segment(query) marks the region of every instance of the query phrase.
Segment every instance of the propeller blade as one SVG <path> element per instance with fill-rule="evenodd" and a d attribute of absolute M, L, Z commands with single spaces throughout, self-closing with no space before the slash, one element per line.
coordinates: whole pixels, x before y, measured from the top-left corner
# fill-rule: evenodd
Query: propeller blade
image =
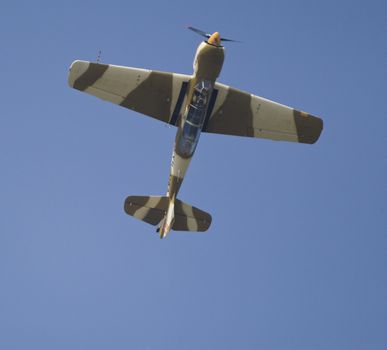
<path fill-rule="evenodd" d="M 199 29 L 189 26 L 186 28 L 204 37 L 208 38 L 212 35 L 210 34 L 209 34 Z"/>
<path fill-rule="evenodd" d="M 195 28 L 191 26 L 187 26 L 187 30 L 188 29 L 194 32 L 199 35 L 204 37 L 208 39 L 209 38 L 211 37 L 211 34 L 205 32 L 199 29 Z M 221 38 L 221 41 L 228 42 L 233 42 L 242 43 L 242 41 L 234 40 L 233 39 Z"/>
<path fill-rule="evenodd" d="M 233 39 L 221 38 L 221 41 L 230 42 L 242 43 L 242 41 L 234 40 Z"/>

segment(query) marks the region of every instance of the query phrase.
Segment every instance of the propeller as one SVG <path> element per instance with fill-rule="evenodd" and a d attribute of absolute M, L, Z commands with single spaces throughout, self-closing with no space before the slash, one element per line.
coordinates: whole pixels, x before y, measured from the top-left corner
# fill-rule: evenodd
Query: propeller
<path fill-rule="evenodd" d="M 212 34 L 207 33 L 199 29 L 195 28 L 191 26 L 189 26 L 186 28 L 196 33 L 201 36 L 202 36 L 208 39 L 210 38 Z M 241 41 L 233 40 L 234 39 L 221 38 L 221 41 L 228 42 L 236 42 L 241 43 Z"/>

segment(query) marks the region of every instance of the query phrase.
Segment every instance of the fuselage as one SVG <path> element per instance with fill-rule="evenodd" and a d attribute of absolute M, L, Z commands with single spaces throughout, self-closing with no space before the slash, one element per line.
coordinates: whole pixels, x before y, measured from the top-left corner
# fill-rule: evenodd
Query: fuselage
<path fill-rule="evenodd" d="M 169 207 L 159 228 L 161 238 L 165 237 L 172 227 L 174 218 L 174 203 L 193 155 L 196 149 L 203 126 L 211 97 L 216 80 L 220 74 L 223 65 L 224 57 L 224 47 L 220 45 L 220 38 L 218 33 L 214 33 L 207 41 L 201 43 L 198 47 L 194 60 L 193 66 L 194 70 L 193 75 L 189 83 L 181 114 L 179 117 L 178 125 L 172 157 L 167 194 L 169 201 Z"/>

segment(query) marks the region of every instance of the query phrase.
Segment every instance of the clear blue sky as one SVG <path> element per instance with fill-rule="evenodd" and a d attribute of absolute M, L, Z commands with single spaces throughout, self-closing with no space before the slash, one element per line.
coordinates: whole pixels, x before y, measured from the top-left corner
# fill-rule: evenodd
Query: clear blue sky
<path fill-rule="evenodd" d="M 0 160 L 0 349 L 190 349 L 339 349 L 387 349 L 387 6 L 385 1 L 326 1 L 62 1 L 2 1 L 0 16 L 1 55 Z M 228 44 L 221 82 L 323 117 L 325 128 L 317 145 L 306 145 L 203 134 L 179 197 L 213 214 L 213 224 L 206 234 L 171 233 L 164 241 L 158 238 L 152 227 L 125 215 L 122 204 L 127 195 L 163 195 L 166 189 L 175 130 L 146 117 L 70 89 L 67 85 L 68 67 L 74 59 L 94 60 L 101 48 L 102 62 L 191 74 L 194 53 L 201 39 L 183 26 L 191 25 L 245 42 L 241 44 Z"/>

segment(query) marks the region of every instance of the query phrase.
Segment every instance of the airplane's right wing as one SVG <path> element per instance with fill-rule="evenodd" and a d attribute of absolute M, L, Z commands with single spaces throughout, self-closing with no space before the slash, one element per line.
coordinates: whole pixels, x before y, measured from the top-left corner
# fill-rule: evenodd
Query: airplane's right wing
<path fill-rule="evenodd" d="M 183 103 L 191 76 L 180 74 L 135 68 L 82 61 L 77 60 L 71 64 L 68 80 L 69 85 L 75 89 L 88 93 L 102 99 L 133 110 L 170 124 L 176 125 Z"/>
<path fill-rule="evenodd" d="M 323 126 L 323 121 L 319 118 L 306 113 L 266 99 L 258 96 L 235 89 L 220 83 L 216 83 L 211 97 L 209 111 L 210 116 L 207 116 L 203 129 L 204 132 L 250 137 L 265 138 L 276 140 L 290 141 L 311 144 L 317 141 L 321 133 Z"/>

